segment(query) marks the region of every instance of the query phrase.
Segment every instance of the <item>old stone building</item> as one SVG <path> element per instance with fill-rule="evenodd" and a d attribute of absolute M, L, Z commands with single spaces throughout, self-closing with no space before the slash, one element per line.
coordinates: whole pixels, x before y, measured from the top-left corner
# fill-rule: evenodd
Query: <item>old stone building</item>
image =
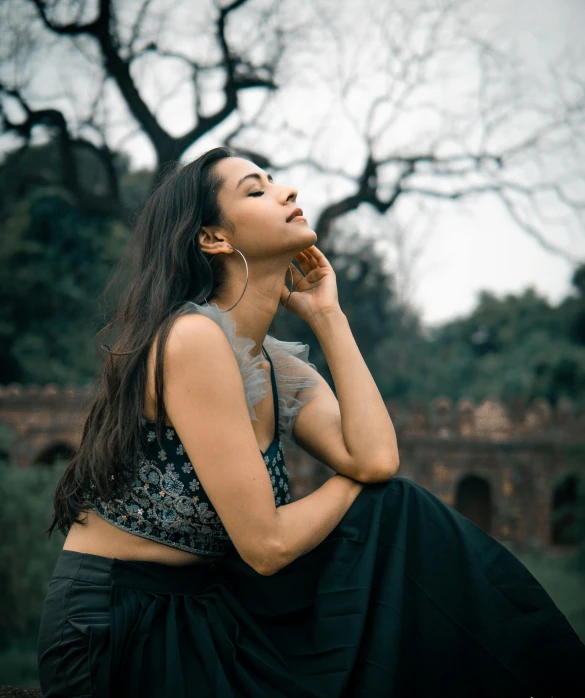
<path fill-rule="evenodd" d="M 537 400 L 527 407 L 517 408 L 488 399 L 476 405 L 471 400 L 463 399 L 454 404 L 447 398 L 438 397 L 429 405 L 422 405 L 406 410 L 390 402 L 386 403 L 397 433 L 401 462 L 399 475 L 417 481 L 501 542 L 509 541 L 520 548 L 548 547 L 571 543 L 567 535 L 575 515 L 578 480 L 585 477 L 585 414 L 578 414 L 570 400 L 561 400 L 554 410 L 545 400 Z M 61 388 L 52 384 L 41 386 L 0 385 L 0 425 L 7 425 L 12 436 L 6 440 L 4 457 L 22 467 L 44 464 L 49 466 L 60 458 L 70 458 L 79 443 L 87 408 L 94 389 Z M 286 451 L 294 499 L 310 493 L 334 472 L 293 445 Z"/>

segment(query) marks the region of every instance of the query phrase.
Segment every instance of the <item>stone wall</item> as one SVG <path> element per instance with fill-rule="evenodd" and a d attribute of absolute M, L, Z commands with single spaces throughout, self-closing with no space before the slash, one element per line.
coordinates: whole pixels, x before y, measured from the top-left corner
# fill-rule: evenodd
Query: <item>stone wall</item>
<path fill-rule="evenodd" d="M 508 405 L 488 399 L 477 404 L 466 398 L 454 404 L 448 398 L 438 397 L 429 405 L 416 405 L 407 410 L 390 401 L 386 403 L 397 433 L 401 462 L 399 475 L 415 480 L 499 540 L 512 542 L 522 548 L 555 545 L 561 541 L 562 530 L 571 520 L 553 526 L 552 514 L 558 506 L 576 496 L 576 477 L 585 477 L 585 414 L 578 412 L 570 400 L 561 400 L 554 409 L 541 398 L 526 406 Z M 59 456 L 70 456 L 78 446 L 88 405 L 93 395 L 93 389 L 60 388 L 56 385 L 26 386 L 13 384 L 0 387 L 0 422 L 10 426 L 15 436 L 6 455 L 21 467 L 29 467 L 35 463 L 52 463 Z M 287 440 L 287 466 L 291 472 L 292 495 L 296 499 L 312 492 L 334 472 Z M 555 489 L 561 478 L 574 475 L 562 491 Z"/>

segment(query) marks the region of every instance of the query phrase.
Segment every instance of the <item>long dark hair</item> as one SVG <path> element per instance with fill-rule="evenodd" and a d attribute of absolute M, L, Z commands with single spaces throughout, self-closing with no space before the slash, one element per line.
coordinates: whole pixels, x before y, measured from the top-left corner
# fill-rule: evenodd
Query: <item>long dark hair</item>
<path fill-rule="evenodd" d="M 45 532 L 51 535 L 56 526 L 65 535 L 74 523 L 84 523 L 77 516 L 89 506 L 84 496 L 92 480 L 100 496 L 107 501 L 122 494 L 136 475 L 138 450 L 144 447 L 142 423 L 149 348 L 158 333 L 155 367 L 156 419 L 157 440 L 161 443 L 166 416 L 163 394 L 163 351 L 171 326 L 188 299 L 200 304 L 223 283 L 223 265 L 211 264 L 212 258 L 201 251 L 199 237 L 202 226 L 220 225 L 232 230 L 218 203 L 218 193 L 223 183 L 214 166 L 221 159 L 237 156 L 233 150 L 220 146 L 208 151 L 189 164 L 176 167 L 163 178 L 149 197 L 137 219 L 135 228 L 124 255 L 102 295 L 102 299 L 130 266 L 130 282 L 117 301 L 112 318 L 96 337 L 112 332 L 114 338 L 113 347 L 103 344 L 108 353 L 103 362 L 95 396 L 91 404 L 85 421 L 80 445 L 57 486 L 54 498 L 54 516 L 52 524 Z"/>

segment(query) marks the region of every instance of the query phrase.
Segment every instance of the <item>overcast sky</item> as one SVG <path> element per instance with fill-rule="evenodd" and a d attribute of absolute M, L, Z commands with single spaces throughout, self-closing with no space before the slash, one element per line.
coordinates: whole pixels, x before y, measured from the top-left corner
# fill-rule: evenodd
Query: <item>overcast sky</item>
<path fill-rule="evenodd" d="M 419 310 L 426 324 L 434 325 L 471 311 L 475 304 L 478 291 L 488 289 L 498 294 L 519 293 L 531 285 L 554 305 L 571 292 L 570 278 L 574 268 L 573 264 L 545 250 L 525 232 L 512 223 L 503 206 L 495 197 L 484 197 L 464 203 L 432 203 L 433 216 L 417 218 L 415 211 L 408 211 L 409 228 L 405 232 L 413 238 L 424 240 L 424 251 L 414 268 L 408 291 L 413 303 Z M 585 0 L 485 0 L 492 10 L 494 19 L 517 45 L 523 58 L 532 65 L 535 74 L 544 69 L 547 61 L 568 46 L 582 46 L 585 29 Z M 303 173 L 292 173 L 288 176 L 299 189 L 299 203 L 311 214 L 315 215 L 323 199 L 303 186 Z M 585 262 L 585 229 L 578 233 L 557 231 L 558 242 Z M 303 91 L 299 90 L 300 113 L 310 113 L 310 98 L 303 104 Z M 388 266 L 392 268 L 396 253 L 390 244 L 388 254 Z M 188 158 L 205 149 L 199 144 Z M 295 109 L 288 100 L 287 104 L 292 113 Z M 215 145 L 211 138 L 204 146 Z M 143 151 L 146 163 L 149 154 Z M 361 209 L 356 215 L 365 216 Z"/>
<path fill-rule="evenodd" d="M 430 209 L 424 212 L 421 201 L 404 201 L 395 212 L 404 228 L 405 237 L 411 247 L 420 240 L 425 250 L 412 269 L 412 278 L 400 280 L 412 302 L 419 310 L 426 324 L 433 325 L 472 311 L 479 290 L 488 289 L 498 294 L 517 293 L 531 285 L 556 304 L 570 292 L 570 279 L 574 265 L 546 251 L 513 223 L 496 197 L 484 196 L 464 203 L 429 202 Z M 585 23 L 585 0 L 485 0 L 493 21 L 518 49 L 536 77 L 549 60 L 565 47 L 574 46 L 581 58 Z M 287 85 L 276 108 L 286 112 L 287 119 L 298 127 L 321 118 L 329 95 L 321 99 L 322 85 L 316 93 L 301 81 Z M 341 110 L 332 111 L 326 134 L 318 141 L 322 159 L 330 166 L 337 166 L 336 157 L 346 165 L 353 159 L 358 165 L 364 153 L 346 134 Z M 307 173 L 297 169 L 277 175 L 276 180 L 292 182 L 299 190 L 298 203 L 305 209 L 310 225 L 323 204 L 341 191 L 328 183 L 322 186 L 312 178 L 307 186 Z M 179 99 L 170 99 L 159 112 L 171 132 L 179 133 L 190 126 L 192 94 L 184 91 Z M 559 228 L 554 231 L 555 241 L 585 262 L 585 231 Z M 124 139 L 124 148 L 131 154 L 134 168 L 153 165 L 153 154 L 145 139 L 139 136 Z M 358 44 L 357 57 L 365 57 L 368 37 L 360 36 L 359 25 L 360 0 L 344 0 L 345 8 L 358 13 L 353 21 L 351 33 L 341 28 L 340 36 L 350 44 L 354 33 Z M 384 237 L 384 221 L 376 221 L 363 207 L 348 218 L 348 225 L 359 216 L 361 231 L 378 228 L 378 237 Z M 419 119 L 393 126 L 392 137 L 408 139 L 408 129 L 424 134 L 425 122 Z M 158 76 L 152 78 L 146 88 L 154 101 L 169 86 Z M 185 157 L 191 159 L 204 150 L 219 143 L 219 133 L 198 143 Z M 389 268 L 400 267 L 395 245 L 387 244 L 387 261 Z M 43 62 L 38 62 L 37 80 L 45 86 L 51 84 L 52 76 L 44 74 Z M 244 108 L 254 109 L 260 97 L 250 92 L 243 97 Z M 266 140 L 267 153 L 286 146 L 284 141 L 271 144 Z M 465 70 L 454 64 L 452 70 L 457 79 L 465 79 Z M 62 60 L 60 81 L 68 70 L 67 60 Z M 191 12 L 203 2 L 182 6 Z M 314 5 L 328 6 L 323 0 L 315 0 Z M 338 3 L 329 3 L 336 10 Z"/>
<path fill-rule="evenodd" d="M 555 304 L 572 291 L 570 281 L 574 264 L 548 252 L 513 223 L 496 197 L 483 197 L 464 203 L 432 204 L 434 215 L 417 220 L 416 212 L 408 212 L 409 227 L 405 232 L 413 239 L 420 239 L 425 249 L 414 267 L 408 290 L 409 296 L 429 326 L 472 311 L 479 290 L 488 289 L 498 294 L 519 293 L 531 285 Z M 536 73 L 565 46 L 582 46 L 585 29 L 585 0 L 569 0 L 485 0 L 493 12 L 494 21 L 506 28 L 508 35 L 520 48 L 520 52 Z M 303 173 L 290 172 L 287 179 L 299 187 L 299 203 L 306 206 L 309 215 L 315 215 L 327 193 L 303 188 Z M 298 88 L 298 111 L 290 100 L 286 102 L 290 114 L 296 111 L 305 115 L 319 111 L 313 94 L 309 96 Z M 585 230 L 580 235 L 567 231 L 565 239 L 560 240 L 585 262 Z M 151 164 L 150 152 L 136 144 L 136 163 Z M 216 143 L 212 138 L 187 153 L 187 159 Z M 388 245 L 388 266 L 392 269 L 397 251 Z M 362 209 L 356 215 L 367 215 Z"/>
<path fill-rule="evenodd" d="M 416 295 L 425 319 L 430 325 L 470 311 L 474 305 L 477 291 L 488 288 L 498 294 L 517 293 L 532 285 L 555 305 L 571 291 L 570 279 L 574 266 L 544 250 L 524 232 L 512 224 L 496 200 L 485 199 L 472 205 L 468 216 L 445 213 L 433 231 L 425 260 L 433 266 L 428 273 L 421 274 Z M 518 28 L 518 40 L 523 42 L 526 55 L 532 57 L 535 66 L 539 65 L 543 53 L 552 55 L 560 45 L 582 43 L 585 30 L 585 2 L 581 0 L 514 0 L 503 4 Z M 576 254 L 585 262 L 585 230 L 581 235 L 570 238 Z"/>

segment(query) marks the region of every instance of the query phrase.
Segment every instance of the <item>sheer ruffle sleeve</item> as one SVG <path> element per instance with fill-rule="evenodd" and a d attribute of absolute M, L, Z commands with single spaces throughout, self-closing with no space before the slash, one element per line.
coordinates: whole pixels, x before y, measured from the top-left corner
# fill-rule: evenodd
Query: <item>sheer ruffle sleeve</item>
<path fill-rule="evenodd" d="M 313 398 L 320 380 L 315 365 L 309 362 L 309 345 L 300 342 L 279 340 L 267 334 L 265 338 L 264 345 L 273 364 L 277 386 L 279 410 L 279 433 L 296 443 L 292 433 L 295 418 L 303 406 Z M 268 394 L 270 383 L 270 373 L 259 365 L 264 361 L 263 353 L 253 356 L 249 353 L 255 345 L 254 340 L 236 335 L 236 323 L 229 312 L 222 312 L 215 303 L 198 304 L 189 300 L 184 306 L 180 314 L 195 313 L 203 314 L 216 322 L 224 331 L 233 349 L 242 376 L 248 411 L 252 420 L 257 421 L 254 406 Z"/>
<path fill-rule="evenodd" d="M 250 351 L 256 345 L 252 339 L 240 337 L 236 334 L 236 323 L 231 317 L 229 312 L 222 312 L 215 303 L 198 304 L 188 300 L 180 314 L 197 313 L 205 315 L 216 322 L 224 331 L 233 349 L 242 377 L 248 410 L 252 420 L 257 421 L 254 405 L 258 403 L 268 393 L 270 378 L 268 371 L 260 366 L 264 360 L 262 352 L 257 356 L 250 355 Z"/>
<path fill-rule="evenodd" d="M 270 335 L 266 335 L 264 344 L 269 354 L 274 366 L 279 402 L 279 432 L 296 443 L 292 431 L 295 419 L 302 407 L 306 404 L 315 396 L 320 380 L 316 367 L 308 360 L 309 350 L 309 345 L 300 342 L 279 340 Z"/>

